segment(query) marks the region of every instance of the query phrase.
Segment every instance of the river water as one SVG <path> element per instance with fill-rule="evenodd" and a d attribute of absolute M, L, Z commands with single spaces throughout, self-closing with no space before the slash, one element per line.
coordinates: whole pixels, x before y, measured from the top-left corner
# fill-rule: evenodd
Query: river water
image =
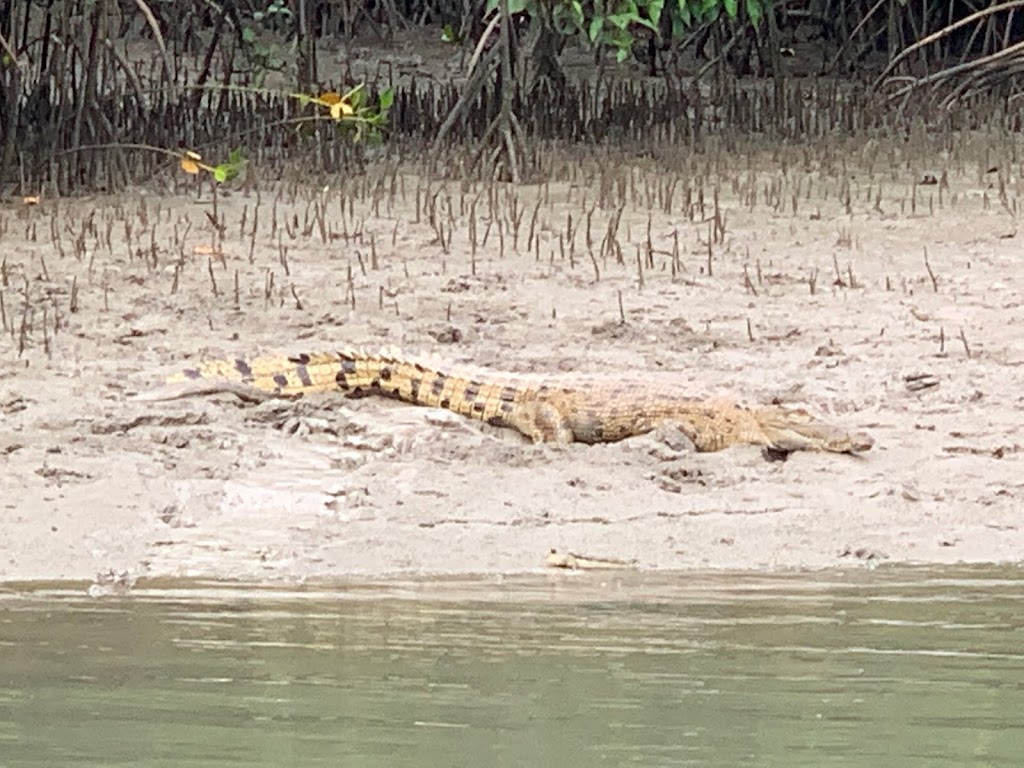
<path fill-rule="evenodd" d="M 1015 567 L 903 568 L 784 575 L 591 573 L 294 588 L 174 582 L 140 584 L 126 597 L 89 598 L 83 585 L 37 584 L 0 587 L 0 766 L 558 766 L 1024 766 L 1024 572 Z"/>

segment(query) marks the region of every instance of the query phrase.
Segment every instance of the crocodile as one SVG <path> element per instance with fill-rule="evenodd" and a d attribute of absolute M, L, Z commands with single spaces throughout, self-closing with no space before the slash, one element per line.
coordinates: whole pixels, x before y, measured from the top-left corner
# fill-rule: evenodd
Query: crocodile
<path fill-rule="evenodd" d="M 203 361 L 170 377 L 164 387 L 137 395 L 138 399 L 161 400 L 227 391 L 250 401 L 323 392 L 342 392 L 346 397 L 380 396 L 422 406 L 446 409 L 469 418 L 512 429 L 539 443 L 608 443 L 647 433 L 668 425 L 682 431 L 698 451 L 711 452 L 739 445 L 754 445 L 786 453 L 802 450 L 858 454 L 871 448 L 875 441 L 865 433 L 848 431 L 815 418 L 804 409 L 775 405 L 748 407 L 720 398 L 697 398 L 671 383 L 573 374 L 521 374 L 453 364 L 410 355 L 396 349 L 369 351 L 353 347 L 331 352 Z"/>

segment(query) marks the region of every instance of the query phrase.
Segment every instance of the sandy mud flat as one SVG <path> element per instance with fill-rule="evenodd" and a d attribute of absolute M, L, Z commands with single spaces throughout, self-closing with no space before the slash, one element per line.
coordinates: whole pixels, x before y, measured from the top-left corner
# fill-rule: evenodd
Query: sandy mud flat
<path fill-rule="evenodd" d="M 269 185 L 219 196 L 215 215 L 209 193 L 170 196 L 139 190 L 127 196 L 0 206 L 0 580 L 91 579 L 98 573 L 291 581 L 404 574 L 513 573 L 542 569 L 549 549 L 634 561 L 639 569 L 786 569 L 901 562 L 1014 561 L 1022 559 L 1024 295 L 1020 232 L 983 167 L 966 157 L 951 165 L 942 186 L 916 186 L 912 164 L 871 163 L 872 172 L 811 159 L 795 149 L 736 160 L 736 166 L 580 163 L 565 181 L 539 186 L 467 186 L 383 170 L 328 192 Z M 129 398 L 202 357 L 328 350 L 343 345 L 392 345 L 504 370 L 645 374 L 675 380 L 701 395 L 732 395 L 745 402 L 790 402 L 876 438 L 876 448 L 861 457 L 804 453 L 769 462 L 756 447 L 701 454 L 648 435 L 612 445 L 539 446 L 447 413 L 373 399 L 350 401 L 330 396 L 248 405 L 227 394 L 152 404 Z"/>

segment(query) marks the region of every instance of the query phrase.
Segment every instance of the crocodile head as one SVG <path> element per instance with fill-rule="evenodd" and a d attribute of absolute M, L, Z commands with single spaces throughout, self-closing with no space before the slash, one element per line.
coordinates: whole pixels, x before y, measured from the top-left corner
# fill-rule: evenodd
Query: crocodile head
<path fill-rule="evenodd" d="M 864 452 L 872 448 L 875 442 L 873 438 L 863 432 L 850 432 L 834 425 L 821 421 L 802 409 L 792 409 L 779 406 L 770 406 L 755 410 L 758 422 L 771 448 L 786 452 L 799 450 L 822 451 L 842 453 L 857 453 Z"/>

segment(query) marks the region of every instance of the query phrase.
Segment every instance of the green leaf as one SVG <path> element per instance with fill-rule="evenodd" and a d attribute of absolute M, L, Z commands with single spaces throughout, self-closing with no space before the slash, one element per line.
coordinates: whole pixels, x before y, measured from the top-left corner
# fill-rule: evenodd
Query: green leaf
<path fill-rule="evenodd" d="M 693 18 L 688 0 L 678 0 L 678 7 L 679 17 L 684 25 L 688 28 L 693 24 Z"/>
<path fill-rule="evenodd" d="M 229 177 L 229 168 L 223 164 L 213 168 L 213 176 L 218 183 L 223 183 L 227 181 Z"/>
<path fill-rule="evenodd" d="M 635 20 L 632 16 L 625 14 L 615 14 L 607 16 L 607 20 L 611 25 L 620 30 L 625 30 L 630 23 L 630 22 Z"/>
<path fill-rule="evenodd" d="M 256 41 L 256 34 L 253 28 L 249 26 L 245 26 L 242 31 L 242 38 L 244 42 L 251 44 Z"/>
<path fill-rule="evenodd" d="M 616 55 L 616 59 L 618 63 L 622 63 L 626 58 L 628 58 L 631 52 L 628 48 L 618 48 Z"/>
<path fill-rule="evenodd" d="M 526 9 L 528 0 L 507 0 L 509 14 L 512 15 L 523 12 Z"/>
<path fill-rule="evenodd" d="M 752 24 L 755 28 L 759 26 L 763 13 L 762 3 L 758 0 L 746 0 L 746 12 Z"/>
<path fill-rule="evenodd" d="M 389 88 L 380 94 L 379 101 L 379 108 L 382 112 L 390 109 L 394 102 L 394 90 Z"/>
<path fill-rule="evenodd" d="M 357 110 L 364 104 L 366 95 L 365 89 L 363 84 L 358 84 L 348 95 L 348 102 L 354 110 Z"/>
<path fill-rule="evenodd" d="M 583 14 L 582 5 L 576 0 L 571 2 L 557 5 L 551 9 L 551 27 L 561 35 L 565 37 L 570 37 L 580 34 L 586 34 L 587 28 Z"/>
<path fill-rule="evenodd" d="M 664 0 L 651 0 L 647 5 L 647 13 L 654 27 L 658 26 L 664 7 Z"/>
<path fill-rule="evenodd" d="M 730 18 L 735 19 L 738 12 L 738 7 L 737 0 L 722 0 L 722 6 Z"/>
<path fill-rule="evenodd" d="M 604 21 L 603 17 L 599 16 L 594 16 L 591 20 L 588 29 L 588 37 L 591 43 L 595 42 L 603 29 Z"/>
<path fill-rule="evenodd" d="M 701 23 L 709 24 L 714 22 L 718 19 L 721 8 L 721 4 L 722 0 L 703 0 L 700 5 L 699 14 Z"/>

